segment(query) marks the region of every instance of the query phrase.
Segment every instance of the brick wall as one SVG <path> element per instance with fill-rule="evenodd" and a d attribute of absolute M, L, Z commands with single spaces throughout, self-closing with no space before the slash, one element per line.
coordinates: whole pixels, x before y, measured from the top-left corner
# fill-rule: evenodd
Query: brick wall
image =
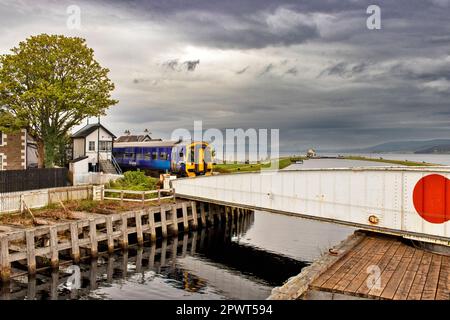
<path fill-rule="evenodd" d="M 3 165 L 3 170 L 15 170 L 26 169 L 26 130 L 23 130 L 12 133 L 3 133 L 0 142 L 0 154 L 2 159 Z"/>

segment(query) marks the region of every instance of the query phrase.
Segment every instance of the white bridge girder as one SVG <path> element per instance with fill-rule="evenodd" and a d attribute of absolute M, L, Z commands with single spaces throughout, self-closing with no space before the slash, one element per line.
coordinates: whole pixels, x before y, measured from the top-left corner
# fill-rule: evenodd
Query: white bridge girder
<path fill-rule="evenodd" d="M 298 170 L 286 170 L 274 172 L 230 174 L 172 180 L 177 196 L 200 200 L 304 217 L 350 225 L 379 232 L 396 234 L 418 240 L 450 245 L 450 182 L 450 167 L 397 168 L 393 167 L 375 167 L 369 168 L 308 169 Z M 431 210 L 433 214 L 439 216 L 438 222 L 423 218 L 424 214 L 417 211 L 418 195 L 427 199 L 420 202 L 423 210 Z M 438 186 L 431 184 L 429 176 L 437 177 Z M 417 187 L 420 182 L 422 187 L 419 193 Z"/>

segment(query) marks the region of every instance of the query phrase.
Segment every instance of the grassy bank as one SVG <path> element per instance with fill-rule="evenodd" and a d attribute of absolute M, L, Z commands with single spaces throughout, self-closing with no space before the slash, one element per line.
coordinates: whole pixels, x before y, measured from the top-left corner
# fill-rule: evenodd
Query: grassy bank
<path fill-rule="evenodd" d="M 225 164 L 218 164 L 214 166 L 214 171 L 222 173 L 250 172 L 257 172 L 261 170 L 261 168 L 266 169 L 270 168 L 270 163 L 262 163 L 264 164 L 259 163 L 253 164 L 231 163 Z M 281 158 L 277 160 L 279 169 L 283 169 L 295 162 L 299 160 L 303 160 L 303 158 Z"/>
<path fill-rule="evenodd" d="M 372 158 L 360 156 L 346 156 L 341 159 L 352 160 L 367 161 L 385 163 L 398 165 L 409 166 L 435 166 L 439 164 L 435 164 L 423 162 L 419 162 L 404 160 L 392 160 L 381 158 Z"/>

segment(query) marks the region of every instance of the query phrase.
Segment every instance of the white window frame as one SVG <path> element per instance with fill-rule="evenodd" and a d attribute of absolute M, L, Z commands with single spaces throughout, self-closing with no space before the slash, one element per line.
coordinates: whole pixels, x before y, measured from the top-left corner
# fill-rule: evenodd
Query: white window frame
<path fill-rule="evenodd" d="M 96 145 L 95 141 L 89 141 L 88 144 L 88 150 L 89 152 L 93 152 L 96 151 Z M 92 151 L 91 149 L 91 143 L 92 143 L 94 147 Z"/>
<path fill-rule="evenodd" d="M 0 147 L 5 146 L 6 144 L 6 139 L 7 135 L 5 134 L 6 133 L 0 130 L 0 135 L 1 133 L 0 140 Z"/>
<path fill-rule="evenodd" d="M 3 171 L 4 169 L 4 163 L 6 159 L 6 157 L 4 153 L 0 153 L 0 171 Z"/>

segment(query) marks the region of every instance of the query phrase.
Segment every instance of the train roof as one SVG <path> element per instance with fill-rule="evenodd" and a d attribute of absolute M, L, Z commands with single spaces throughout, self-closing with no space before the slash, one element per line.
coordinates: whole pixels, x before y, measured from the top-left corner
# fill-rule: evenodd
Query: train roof
<path fill-rule="evenodd" d="M 114 148 L 118 148 L 137 147 L 172 147 L 178 144 L 180 144 L 175 141 L 145 141 L 141 142 L 115 142 L 114 144 Z"/>
<path fill-rule="evenodd" d="M 176 145 L 177 146 L 184 146 L 189 145 L 197 142 L 189 141 L 191 140 L 181 141 L 172 141 L 169 140 L 165 141 L 153 141 L 131 142 L 115 142 L 114 144 L 114 148 L 122 148 L 143 147 L 172 147 Z M 203 143 L 208 144 L 208 143 L 204 141 L 200 142 Z"/>

